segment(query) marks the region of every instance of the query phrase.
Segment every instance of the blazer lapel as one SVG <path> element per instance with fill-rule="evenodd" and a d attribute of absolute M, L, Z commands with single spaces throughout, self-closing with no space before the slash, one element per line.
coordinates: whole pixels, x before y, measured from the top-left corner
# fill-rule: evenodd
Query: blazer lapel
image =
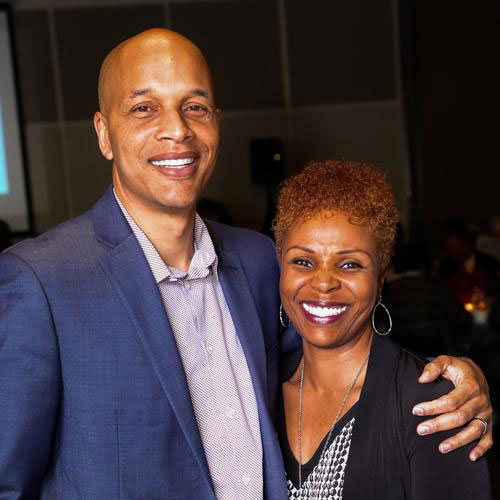
<path fill-rule="evenodd" d="M 219 250 L 218 254 L 220 258 L 218 270 L 222 289 L 231 314 L 232 319 L 245 356 L 254 388 L 258 409 L 264 459 L 263 466 L 265 498 L 274 499 L 286 498 L 287 494 L 283 462 L 268 405 L 267 368 L 266 354 L 263 333 L 255 303 L 245 275 L 238 257 L 231 253 Z"/>
<path fill-rule="evenodd" d="M 94 218 L 97 238 L 113 248 L 101 258 L 101 263 L 115 287 L 146 352 L 187 441 L 207 481 L 211 484 L 210 476 L 198 429 L 182 364 L 158 288 L 142 250 L 121 212 L 111 190 L 104 197 L 94 208 Z"/>
<path fill-rule="evenodd" d="M 374 498 L 374 491 L 379 433 L 386 415 L 386 401 L 388 397 L 388 389 L 394 376 L 397 359 L 397 350 L 389 340 L 373 335 L 372 343 L 365 381 L 361 393 L 356 412 L 356 419 L 349 453 L 350 457 L 346 468 L 343 497 L 348 498 L 357 498 L 370 499 Z M 367 472 L 366 463 L 371 464 L 371 468 Z M 362 482 L 358 478 L 363 478 Z"/>
<path fill-rule="evenodd" d="M 262 404 L 266 405 L 267 384 L 266 361 L 266 355 L 262 329 L 256 307 L 245 275 L 243 271 L 238 257 L 234 254 L 222 250 L 219 254 L 220 257 L 218 271 L 222 289 L 232 317 L 234 325 L 246 359 L 259 405 Z"/>

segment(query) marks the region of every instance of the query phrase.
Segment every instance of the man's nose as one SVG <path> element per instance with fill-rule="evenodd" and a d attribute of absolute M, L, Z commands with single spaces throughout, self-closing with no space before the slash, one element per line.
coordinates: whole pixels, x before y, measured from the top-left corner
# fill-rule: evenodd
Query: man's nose
<path fill-rule="evenodd" d="M 194 135 L 185 118 L 178 110 L 170 110 L 162 113 L 159 118 L 158 127 L 156 134 L 156 138 L 159 140 L 168 139 L 178 144 L 190 139 Z"/>
<path fill-rule="evenodd" d="M 317 291 L 322 293 L 326 293 L 335 290 L 339 288 L 341 283 L 334 271 L 330 269 L 320 268 L 314 274 L 311 279 L 311 286 Z"/>

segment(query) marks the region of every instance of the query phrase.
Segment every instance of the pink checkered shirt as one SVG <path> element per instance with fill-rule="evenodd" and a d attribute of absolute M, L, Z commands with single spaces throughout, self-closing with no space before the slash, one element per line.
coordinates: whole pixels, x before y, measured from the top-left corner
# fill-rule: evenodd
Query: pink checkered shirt
<path fill-rule="evenodd" d="M 142 249 L 158 286 L 184 368 L 194 410 L 217 499 L 222 500 L 263 500 L 263 458 L 259 419 L 255 395 L 247 363 L 217 275 L 217 257 L 212 240 L 202 219 L 197 214 L 194 223 L 194 238 L 195 250 L 188 272 L 169 267 L 163 260 L 151 242 L 127 212 L 115 192 L 115 197 Z"/>

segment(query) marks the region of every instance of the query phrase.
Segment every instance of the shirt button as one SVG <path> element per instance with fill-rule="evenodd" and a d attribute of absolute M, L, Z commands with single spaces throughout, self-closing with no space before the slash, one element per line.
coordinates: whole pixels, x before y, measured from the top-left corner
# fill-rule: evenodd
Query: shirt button
<path fill-rule="evenodd" d="M 226 416 L 230 418 L 233 418 L 236 412 L 235 411 L 233 407 L 227 406 L 226 411 Z"/>
<path fill-rule="evenodd" d="M 210 256 L 209 252 L 205 251 L 202 254 L 203 265 L 208 266 L 210 262 Z"/>
<path fill-rule="evenodd" d="M 245 486 L 249 486 L 248 485 L 251 481 L 251 476 L 247 473 L 245 473 L 242 478 L 242 482 L 243 482 Z"/>
<path fill-rule="evenodd" d="M 207 344 L 206 347 L 207 352 L 210 354 L 213 352 L 214 348 L 211 344 Z"/>

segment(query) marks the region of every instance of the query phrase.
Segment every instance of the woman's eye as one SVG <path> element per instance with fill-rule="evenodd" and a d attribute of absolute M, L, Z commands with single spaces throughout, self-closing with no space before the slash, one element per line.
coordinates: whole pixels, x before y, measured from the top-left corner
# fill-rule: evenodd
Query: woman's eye
<path fill-rule="evenodd" d="M 358 269 L 363 267 L 359 264 L 359 263 L 351 261 L 343 263 L 340 267 L 343 269 Z"/>
<path fill-rule="evenodd" d="M 307 259 L 297 258 L 299 259 L 295 259 L 291 262 L 294 264 L 303 267 L 312 267 L 312 263 L 308 260 Z"/>

